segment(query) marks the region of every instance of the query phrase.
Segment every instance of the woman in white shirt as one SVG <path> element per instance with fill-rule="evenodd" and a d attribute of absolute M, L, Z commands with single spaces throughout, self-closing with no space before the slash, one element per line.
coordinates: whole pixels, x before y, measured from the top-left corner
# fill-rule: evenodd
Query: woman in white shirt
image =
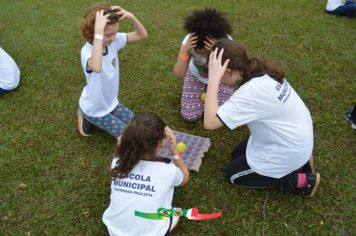
<path fill-rule="evenodd" d="M 285 78 L 284 72 L 270 62 L 261 58 L 249 57 L 244 47 L 240 44 L 230 40 L 222 39 L 215 43 L 209 59 L 209 79 L 204 114 L 204 127 L 211 130 L 226 126 L 231 130 L 246 124 L 251 134 L 249 138 L 241 142 L 232 152 L 232 160 L 227 166 L 225 170 L 232 184 L 250 187 L 269 188 L 279 188 L 286 192 L 291 192 L 297 189 L 306 196 L 313 196 L 320 182 L 320 173 L 314 173 L 314 168 L 309 163 L 313 147 L 313 128 L 310 114 L 306 106 Z M 221 106 L 218 106 L 217 93 L 220 81 L 238 88 L 229 100 Z"/>

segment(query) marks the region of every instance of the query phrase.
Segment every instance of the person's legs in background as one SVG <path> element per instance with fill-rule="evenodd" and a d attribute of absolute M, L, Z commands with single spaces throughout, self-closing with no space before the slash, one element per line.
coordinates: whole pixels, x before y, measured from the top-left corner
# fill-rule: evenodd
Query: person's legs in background
<path fill-rule="evenodd" d="M 356 105 L 354 105 L 353 109 L 351 109 L 345 113 L 345 117 L 350 125 L 352 127 L 350 128 L 356 129 Z"/>
<path fill-rule="evenodd" d="M 356 13 L 356 4 L 354 2 L 348 1 L 348 4 L 345 3 L 345 5 L 337 7 L 336 9 L 332 11 L 328 11 L 326 10 L 327 13 L 334 15 L 343 16 L 348 15 L 352 15 Z"/>
<path fill-rule="evenodd" d="M 0 88 L 0 95 L 2 95 L 11 91 L 12 90 L 7 90 Z"/>
<path fill-rule="evenodd" d="M 354 0 L 347 0 L 344 5 L 355 5 L 355 4 Z"/>

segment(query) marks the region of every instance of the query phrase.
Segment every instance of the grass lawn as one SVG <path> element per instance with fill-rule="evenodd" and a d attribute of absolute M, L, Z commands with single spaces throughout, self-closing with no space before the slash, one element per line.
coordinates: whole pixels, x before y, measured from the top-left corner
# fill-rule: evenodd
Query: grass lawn
<path fill-rule="evenodd" d="M 128 45 L 120 56 L 121 71 L 120 100 L 135 112 L 156 111 L 175 129 L 210 138 L 213 143 L 198 173 L 191 173 L 191 180 L 186 188 L 178 189 L 174 205 L 186 208 L 196 206 L 203 212 L 222 211 L 224 217 L 210 221 L 189 221 L 184 218 L 177 235 L 356 235 L 355 174 L 355 131 L 348 126 L 343 113 L 356 103 L 356 18 L 330 16 L 324 13 L 326 1 L 295 0 L 266 0 L 262 1 L 238 0 L 221 1 L 125 0 L 111 3 L 120 5 L 132 12 L 143 22 L 150 36 L 147 40 Z M 0 97 L 0 235 L 104 235 L 105 229 L 101 217 L 109 202 L 110 186 L 109 167 L 112 159 L 115 140 L 104 132 L 98 131 L 90 138 L 80 137 L 76 129 L 76 112 L 78 108 L 78 100 L 85 82 L 80 63 L 80 50 L 84 42 L 79 31 L 79 22 L 85 10 L 94 1 L 26 0 L 0 0 L 0 44 L 16 61 L 21 71 L 21 86 L 15 91 Z M 223 170 L 224 165 L 228 162 L 231 148 L 249 134 L 245 126 L 231 132 L 225 128 L 212 132 L 204 131 L 202 122 L 192 124 L 184 122 L 180 116 L 180 98 L 182 83 L 173 77 L 172 72 L 180 44 L 185 34 L 182 28 L 183 17 L 193 10 L 204 6 L 216 7 L 224 12 L 233 25 L 233 38 L 241 42 L 248 48 L 251 55 L 262 55 L 272 59 L 286 71 L 288 81 L 304 100 L 313 117 L 315 138 L 314 155 L 317 171 L 321 173 L 321 185 L 314 198 L 308 199 L 298 195 L 290 195 L 274 190 L 259 190 L 234 187 L 226 180 Z M 129 22 L 122 22 L 121 30 L 131 30 Z"/>

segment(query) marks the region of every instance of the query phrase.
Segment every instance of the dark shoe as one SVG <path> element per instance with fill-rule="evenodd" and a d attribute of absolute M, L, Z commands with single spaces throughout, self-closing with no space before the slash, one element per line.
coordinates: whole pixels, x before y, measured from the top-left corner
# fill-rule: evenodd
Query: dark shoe
<path fill-rule="evenodd" d="M 308 173 L 306 174 L 307 182 L 306 186 L 300 189 L 304 196 L 305 195 L 307 197 L 312 197 L 315 193 L 319 185 L 320 181 L 320 174 L 318 173 Z"/>
<path fill-rule="evenodd" d="M 88 137 L 92 135 L 92 124 L 87 121 L 82 115 L 80 111 L 78 109 L 78 116 L 77 114 L 78 120 L 78 129 L 79 133 L 83 136 Z"/>
<path fill-rule="evenodd" d="M 345 114 L 345 117 L 350 125 L 352 127 L 350 128 L 356 129 L 356 120 L 353 119 L 351 115 L 352 113 L 351 109 L 349 112 L 348 110 Z"/>

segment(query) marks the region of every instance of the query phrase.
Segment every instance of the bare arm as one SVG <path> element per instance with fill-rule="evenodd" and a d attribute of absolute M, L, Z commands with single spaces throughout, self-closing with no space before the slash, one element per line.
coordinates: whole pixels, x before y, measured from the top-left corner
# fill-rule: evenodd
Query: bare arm
<path fill-rule="evenodd" d="M 182 158 L 178 158 L 180 159 L 174 159 L 174 164 L 182 171 L 183 175 L 183 180 L 180 186 L 182 186 L 186 185 L 189 179 L 189 170 L 184 161 Z M 178 155 L 178 152 L 176 146 L 176 138 L 171 129 L 167 126 L 165 129 L 165 133 L 169 140 L 170 144 L 170 149 L 173 155 Z"/>
<path fill-rule="evenodd" d="M 101 39 L 96 39 L 95 36 L 93 42 L 92 55 L 90 59 L 89 57 L 88 64 L 88 69 L 93 72 L 100 73 L 102 65 L 103 42 L 103 40 Z M 104 35 L 104 30 L 107 24 L 108 20 L 108 14 L 104 16 L 104 10 L 102 10 L 97 12 L 96 13 L 95 26 L 94 30 L 94 34 L 103 35 Z"/>
<path fill-rule="evenodd" d="M 190 60 L 190 56 L 189 51 L 196 46 L 197 40 L 197 36 L 194 36 L 194 33 L 191 33 L 185 45 L 183 43 L 181 46 L 180 51 L 178 56 L 177 61 L 174 67 L 173 73 L 176 78 L 179 79 L 184 79 L 186 73 L 188 69 Z"/>
<path fill-rule="evenodd" d="M 209 75 L 207 93 L 205 101 L 204 112 L 204 128 L 210 130 L 216 129 L 222 127 L 223 125 L 219 118 L 217 117 L 218 105 L 218 90 L 220 81 L 224 74 L 229 61 L 230 60 L 225 61 L 224 65 L 221 65 L 222 60 L 223 48 L 217 56 L 217 48 L 210 54 L 209 63 Z"/>
<path fill-rule="evenodd" d="M 148 37 L 148 34 L 146 30 L 139 20 L 134 16 L 133 17 L 131 21 L 135 29 L 135 31 L 133 32 L 127 33 L 128 38 L 128 42 L 138 41 L 144 39 Z"/>
<path fill-rule="evenodd" d="M 129 12 L 118 6 L 113 6 L 110 8 L 114 9 L 118 9 L 120 10 L 116 13 L 121 17 L 120 20 L 120 21 L 126 18 L 132 23 L 135 29 L 135 31 L 127 33 L 128 38 L 128 42 L 138 41 L 143 39 L 147 38 L 148 34 L 145 28 L 139 20 L 130 12 Z"/>
<path fill-rule="evenodd" d="M 182 171 L 184 178 L 183 176 L 183 180 L 180 186 L 183 186 L 187 184 L 189 180 L 189 170 L 184 161 L 181 157 L 180 159 L 174 159 L 174 164 Z"/>

